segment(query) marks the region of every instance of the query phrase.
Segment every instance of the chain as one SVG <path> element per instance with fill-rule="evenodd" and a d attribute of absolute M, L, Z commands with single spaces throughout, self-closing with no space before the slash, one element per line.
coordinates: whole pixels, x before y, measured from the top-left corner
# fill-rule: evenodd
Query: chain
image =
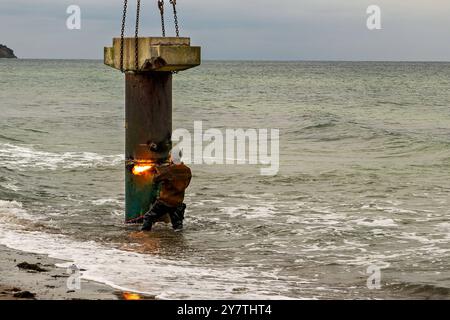
<path fill-rule="evenodd" d="M 123 73 L 124 71 L 124 66 L 123 68 L 124 59 L 123 54 L 124 56 L 124 36 L 126 20 L 127 10 L 128 0 L 124 0 L 124 4 L 122 22 L 121 31 L 121 35 L 120 54 L 120 69 Z"/>
<path fill-rule="evenodd" d="M 173 6 L 174 16 L 175 26 L 176 32 L 176 36 L 179 37 L 179 27 L 177 14 L 176 5 L 176 0 L 170 0 L 170 2 Z"/>
<path fill-rule="evenodd" d="M 165 27 L 164 12 L 164 0 L 158 0 L 158 5 L 161 15 L 161 20 L 162 32 L 162 36 L 165 37 L 166 35 Z"/>
<path fill-rule="evenodd" d="M 128 4 L 128 0 L 124 0 L 123 14 L 122 19 L 121 33 L 120 54 L 120 70 L 124 73 L 124 37 L 126 24 L 126 20 Z M 136 20 L 135 37 L 135 67 L 136 71 L 139 71 L 139 26 L 140 14 L 141 0 L 137 0 Z M 162 34 L 164 38 L 166 35 L 164 16 L 164 0 L 158 0 L 158 6 L 160 10 L 161 14 Z M 179 26 L 177 13 L 176 6 L 176 0 L 169 0 L 173 7 L 176 36 L 179 37 Z"/>
<path fill-rule="evenodd" d="M 135 38 L 135 67 L 136 71 L 139 71 L 139 37 L 138 39 L 139 33 L 139 26 L 140 12 L 140 8 L 141 0 L 137 0 L 137 6 L 136 19 Z"/>

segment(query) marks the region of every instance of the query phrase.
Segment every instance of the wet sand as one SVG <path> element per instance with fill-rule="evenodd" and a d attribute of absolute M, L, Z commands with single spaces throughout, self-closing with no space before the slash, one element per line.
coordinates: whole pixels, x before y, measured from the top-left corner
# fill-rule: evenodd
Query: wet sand
<path fill-rule="evenodd" d="M 64 262 L 46 256 L 13 250 L 0 245 L 0 300 L 32 299 L 45 300 L 122 300 L 130 296 L 125 293 L 102 284 L 90 281 L 81 280 L 81 290 L 70 290 L 67 285 L 67 281 L 69 276 L 66 269 L 56 267 L 54 264 Z M 143 297 L 132 294 L 130 298 L 151 299 L 151 297 Z"/>

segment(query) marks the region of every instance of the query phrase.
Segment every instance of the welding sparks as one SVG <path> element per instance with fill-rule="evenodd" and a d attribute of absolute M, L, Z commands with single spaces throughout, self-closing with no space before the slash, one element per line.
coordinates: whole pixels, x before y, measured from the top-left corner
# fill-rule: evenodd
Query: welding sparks
<path fill-rule="evenodd" d="M 135 175 L 143 175 L 147 172 L 151 170 L 153 167 L 153 165 L 135 165 L 132 170 L 132 173 Z"/>

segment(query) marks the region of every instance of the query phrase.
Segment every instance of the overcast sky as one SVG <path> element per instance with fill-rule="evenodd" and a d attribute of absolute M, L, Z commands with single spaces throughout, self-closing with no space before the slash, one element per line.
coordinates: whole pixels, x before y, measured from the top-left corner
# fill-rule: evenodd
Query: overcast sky
<path fill-rule="evenodd" d="M 193 44 L 203 46 L 204 59 L 304 60 L 450 60 L 450 0 L 214 0 L 178 0 L 179 14 L 182 36 L 191 36 Z M 122 6 L 122 0 L 0 0 L 0 42 L 14 49 L 20 58 L 73 58 L 100 59 L 103 54 L 103 46 L 110 45 L 112 37 L 119 35 Z M 160 19 L 155 0 L 142 0 L 142 36 L 160 35 Z M 366 26 L 366 8 L 372 4 L 380 5 L 382 12 L 382 30 L 369 31 Z M 82 12 L 82 30 L 67 30 L 66 25 L 66 9 L 70 4 L 80 5 Z M 129 0 L 130 12 L 128 34 L 133 34 L 135 0 Z M 167 6 L 166 20 L 170 33 L 174 33 L 171 12 Z"/>

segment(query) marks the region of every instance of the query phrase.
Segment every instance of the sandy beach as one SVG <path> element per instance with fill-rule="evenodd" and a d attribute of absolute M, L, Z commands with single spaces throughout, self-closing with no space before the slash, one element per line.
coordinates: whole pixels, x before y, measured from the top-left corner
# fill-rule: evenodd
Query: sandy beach
<path fill-rule="evenodd" d="M 63 261 L 52 259 L 46 256 L 29 253 L 13 250 L 0 245 L 0 300 L 32 299 L 43 300 L 123 300 L 127 298 L 132 299 L 151 299 L 151 297 L 144 297 L 119 291 L 105 285 L 90 281 L 81 280 L 81 290 L 72 290 L 68 289 L 67 282 L 69 275 L 66 269 L 59 268 L 54 265 Z M 84 270 L 80 270 L 82 275 Z"/>

